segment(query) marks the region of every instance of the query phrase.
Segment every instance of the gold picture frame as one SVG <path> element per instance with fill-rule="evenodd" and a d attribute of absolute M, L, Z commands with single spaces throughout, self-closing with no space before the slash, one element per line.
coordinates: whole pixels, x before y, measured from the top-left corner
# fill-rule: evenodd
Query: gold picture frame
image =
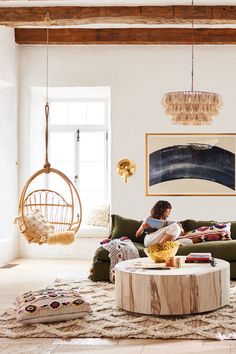
<path fill-rule="evenodd" d="M 236 133 L 145 133 L 146 157 L 146 196 L 236 196 L 236 174 L 235 170 L 236 142 Z"/>

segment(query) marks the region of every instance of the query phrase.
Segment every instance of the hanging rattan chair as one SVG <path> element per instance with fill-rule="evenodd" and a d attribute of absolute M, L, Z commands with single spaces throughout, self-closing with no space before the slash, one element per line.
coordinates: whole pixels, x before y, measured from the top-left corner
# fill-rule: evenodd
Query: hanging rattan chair
<path fill-rule="evenodd" d="M 67 244 L 72 243 L 80 226 L 82 218 L 82 209 L 79 195 L 74 185 L 68 177 L 62 172 L 54 168 L 52 168 L 48 160 L 48 127 L 49 115 L 48 92 L 48 55 L 49 33 L 48 29 L 50 22 L 49 12 L 44 19 L 47 26 L 47 33 L 46 88 L 46 93 L 45 116 L 46 120 L 45 139 L 45 163 L 43 168 L 32 175 L 26 183 L 21 194 L 18 212 L 18 217 L 15 219 L 20 231 L 25 237 L 29 243 Z M 66 193 L 62 196 L 60 192 L 44 188 L 35 188 L 34 183 L 36 179 L 50 174 L 55 174 L 66 187 Z M 46 178 L 43 182 L 44 185 Z"/>
<path fill-rule="evenodd" d="M 16 218 L 20 231 L 25 237 L 29 243 L 68 244 L 73 242 L 76 233 L 80 227 L 82 216 L 82 209 L 79 195 L 74 185 L 68 177 L 62 172 L 54 168 L 52 168 L 48 160 L 48 128 L 49 106 L 47 102 L 45 106 L 46 126 L 45 140 L 46 144 L 46 151 L 44 168 L 33 174 L 26 183 L 22 191 L 19 204 L 18 217 Z M 59 192 L 49 189 L 34 189 L 33 184 L 38 177 L 50 174 L 55 174 L 64 183 L 67 188 L 66 196 L 62 196 Z"/>

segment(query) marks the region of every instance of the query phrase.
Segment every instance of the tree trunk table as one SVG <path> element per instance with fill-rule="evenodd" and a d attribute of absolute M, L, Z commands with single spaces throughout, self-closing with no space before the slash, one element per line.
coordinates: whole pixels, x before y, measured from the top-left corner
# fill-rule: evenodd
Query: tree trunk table
<path fill-rule="evenodd" d="M 216 267 L 212 267 L 209 263 L 185 263 L 179 268 L 173 268 L 166 270 L 149 269 L 148 267 L 165 266 L 164 264 L 156 264 L 147 257 L 129 260 L 118 263 L 115 268 L 115 282 L 116 302 L 119 307 L 127 311 L 145 314 L 164 315 L 172 315 L 193 314 L 210 311 L 224 306 L 229 303 L 230 281 L 230 264 L 224 260 L 216 259 Z"/>

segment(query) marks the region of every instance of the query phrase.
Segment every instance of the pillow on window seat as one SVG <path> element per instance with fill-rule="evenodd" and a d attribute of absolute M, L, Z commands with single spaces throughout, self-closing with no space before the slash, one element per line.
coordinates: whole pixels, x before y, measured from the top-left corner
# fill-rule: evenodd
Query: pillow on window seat
<path fill-rule="evenodd" d="M 227 240 L 231 240 L 231 233 L 230 229 L 231 225 L 230 223 L 225 223 L 227 224 L 217 224 L 209 226 L 203 226 L 199 228 L 190 231 L 185 234 L 184 237 L 185 238 L 191 239 L 193 243 L 197 243 L 213 241 L 217 241 L 221 240 L 223 241 Z"/>
<path fill-rule="evenodd" d="M 90 211 L 87 218 L 86 223 L 88 225 L 98 226 L 103 227 L 108 227 L 109 223 L 109 217 L 110 215 L 109 210 L 109 206 L 107 205 L 102 205 L 95 207 L 92 209 Z"/>
<path fill-rule="evenodd" d="M 16 317 L 18 321 L 25 324 L 40 323 L 63 321 L 83 317 L 91 311 L 90 306 L 81 296 L 77 290 L 69 290 L 54 288 L 49 288 L 33 291 L 29 291 L 18 296 L 15 301 L 15 304 L 17 308 L 17 313 Z"/>

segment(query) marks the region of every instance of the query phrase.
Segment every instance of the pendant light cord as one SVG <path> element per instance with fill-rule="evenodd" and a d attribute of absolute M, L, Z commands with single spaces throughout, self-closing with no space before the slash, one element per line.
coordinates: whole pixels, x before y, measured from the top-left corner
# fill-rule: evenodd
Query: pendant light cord
<path fill-rule="evenodd" d="M 44 168 L 47 169 L 47 173 L 49 173 L 50 166 L 51 166 L 48 159 L 48 130 L 49 112 L 48 93 L 48 56 L 49 36 L 49 32 L 50 18 L 49 13 L 47 13 L 45 19 L 46 27 L 47 25 L 46 32 L 46 95 L 45 114 L 46 121 L 45 136 L 45 161 Z"/>
<path fill-rule="evenodd" d="M 45 20 L 47 25 L 46 32 L 46 103 L 48 103 L 48 51 L 49 35 L 49 24 L 50 20 L 49 13 L 47 13 L 46 16 Z"/>
<path fill-rule="evenodd" d="M 194 87 L 194 26 L 193 13 L 194 11 L 193 0 L 192 1 L 192 18 L 191 22 L 192 36 L 191 57 L 191 66 L 192 64 L 191 73 L 191 90 L 193 93 Z"/>

